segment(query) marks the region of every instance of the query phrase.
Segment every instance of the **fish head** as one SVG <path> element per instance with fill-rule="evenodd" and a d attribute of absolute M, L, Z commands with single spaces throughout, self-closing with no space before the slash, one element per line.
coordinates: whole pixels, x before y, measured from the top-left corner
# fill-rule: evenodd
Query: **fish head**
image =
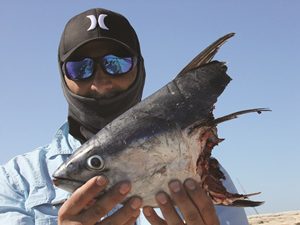
<path fill-rule="evenodd" d="M 191 170 L 196 177 L 196 168 L 197 152 L 191 152 L 188 141 L 185 137 L 185 132 L 175 123 L 169 123 L 157 118 L 153 118 L 145 117 L 144 119 L 132 120 L 127 122 L 120 119 L 109 125 L 103 130 L 84 144 L 71 155 L 68 160 L 61 165 L 53 174 L 53 181 L 56 186 L 69 192 L 73 192 L 92 177 L 102 175 L 108 178 L 109 183 L 103 192 L 105 192 L 115 184 L 123 180 L 129 180 L 132 184 L 132 188 L 131 195 L 137 195 L 143 197 L 144 201 L 149 203 L 155 205 L 153 197 L 157 191 L 167 189 L 167 181 L 173 178 L 180 178 L 191 177 Z M 122 124 L 126 123 L 128 128 L 124 133 L 124 127 L 118 131 L 117 121 L 121 121 Z M 110 126 L 112 126 L 114 131 L 112 136 Z"/>
<path fill-rule="evenodd" d="M 79 151 L 74 154 L 65 162 L 58 167 L 52 176 L 53 176 L 53 182 L 56 186 L 69 192 L 74 192 L 78 188 L 83 185 L 86 181 L 95 176 L 98 175 L 104 174 L 107 169 L 105 165 L 105 161 L 103 155 L 99 154 L 95 154 L 91 149 L 86 151 Z"/>

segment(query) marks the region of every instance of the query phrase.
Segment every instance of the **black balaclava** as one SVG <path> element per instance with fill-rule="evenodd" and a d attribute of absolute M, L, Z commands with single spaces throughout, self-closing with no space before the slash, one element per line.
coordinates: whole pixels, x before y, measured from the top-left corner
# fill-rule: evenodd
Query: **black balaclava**
<path fill-rule="evenodd" d="M 136 104 L 141 101 L 145 78 L 145 72 L 143 58 L 141 54 L 138 38 L 134 30 L 126 18 L 119 14 L 105 9 L 96 8 L 84 12 L 72 18 L 66 25 L 60 41 L 58 59 L 62 82 L 63 91 L 69 105 L 68 112 L 68 119 L 70 130 L 70 134 L 77 138 L 83 143 L 109 123 L 114 119 Z M 74 94 L 70 91 L 65 82 L 62 67 L 64 62 L 80 47 L 89 42 L 98 40 L 108 40 L 116 44 L 124 47 L 138 56 L 137 71 L 137 75 L 133 84 L 126 90 L 117 95 L 107 99 L 91 97 L 85 97 Z"/>

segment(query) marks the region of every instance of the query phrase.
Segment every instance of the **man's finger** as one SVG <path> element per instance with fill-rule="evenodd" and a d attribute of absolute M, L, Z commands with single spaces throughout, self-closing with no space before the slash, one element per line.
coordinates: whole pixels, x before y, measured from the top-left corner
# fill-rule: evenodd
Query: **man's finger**
<path fill-rule="evenodd" d="M 123 225 L 135 225 L 136 219 L 137 221 L 138 216 L 136 217 L 132 217 Z"/>
<path fill-rule="evenodd" d="M 178 214 L 169 196 L 164 192 L 158 192 L 155 197 L 161 211 L 168 225 L 169 224 L 184 225 L 184 223 Z"/>
<path fill-rule="evenodd" d="M 145 217 L 149 222 L 152 225 L 167 225 L 166 221 L 159 217 L 155 211 L 152 207 L 147 206 L 143 208 L 143 213 Z"/>
<path fill-rule="evenodd" d="M 129 192 L 131 188 L 131 184 L 127 181 L 123 181 L 123 182 L 117 184 L 113 187 L 106 193 L 97 200 L 95 204 L 84 212 L 82 214 L 82 221 L 88 221 L 92 223 L 92 224 L 97 222 L 101 218 L 114 208 L 117 204 L 121 203 Z"/>
<path fill-rule="evenodd" d="M 179 180 L 174 180 L 169 183 L 169 187 L 171 192 L 172 199 L 173 199 L 180 210 L 184 218 L 186 223 L 189 225 L 204 225 L 203 219 L 201 217 L 200 213 L 197 208 L 197 207 L 193 202 L 186 192 L 185 189 L 182 184 Z"/>
<path fill-rule="evenodd" d="M 122 208 L 117 211 L 112 215 L 106 218 L 102 221 L 101 225 L 109 225 L 113 224 L 124 225 L 129 224 L 127 225 L 132 225 L 140 214 L 140 208 L 142 204 L 142 199 L 141 199 L 137 197 L 133 197 L 133 198 L 126 202 L 126 203 Z"/>
<path fill-rule="evenodd" d="M 76 215 L 84 209 L 101 191 L 105 189 L 107 183 L 108 183 L 107 179 L 103 176 L 98 176 L 92 178 L 74 192 L 68 200 L 64 203 L 59 211 L 60 214 L 65 215 Z"/>
<path fill-rule="evenodd" d="M 215 208 L 210 198 L 197 182 L 192 179 L 187 179 L 184 183 L 185 189 L 188 195 L 189 195 L 191 199 L 197 207 L 205 224 L 210 225 L 215 225 L 220 224 L 217 215 L 215 211 Z"/>

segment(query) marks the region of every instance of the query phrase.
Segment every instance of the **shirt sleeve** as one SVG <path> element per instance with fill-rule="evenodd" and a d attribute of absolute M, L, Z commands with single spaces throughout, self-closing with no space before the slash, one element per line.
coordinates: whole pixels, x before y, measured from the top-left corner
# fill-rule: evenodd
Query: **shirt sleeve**
<path fill-rule="evenodd" d="M 20 182 L 21 178 L 21 174 L 18 174 L 17 170 L 8 172 L 4 166 L 0 166 L 0 224 L 21 225 L 34 225 L 34 216 L 30 212 L 25 209 L 25 195 L 26 191 L 21 187 Z"/>

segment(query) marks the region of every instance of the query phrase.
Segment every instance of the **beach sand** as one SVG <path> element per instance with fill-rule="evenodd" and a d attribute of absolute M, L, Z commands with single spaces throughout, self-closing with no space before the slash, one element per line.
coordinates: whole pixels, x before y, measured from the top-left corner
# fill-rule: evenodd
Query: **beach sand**
<path fill-rule="evenodd" d="M 248 216 L 249 224 L 252 225 L 261 225 L 259 224 L 268 225 L 300 225 L 300 211 L 286 211 L 288 212 L 283 212 L 270 214 L 266 214 L 254 215 Z"/>

